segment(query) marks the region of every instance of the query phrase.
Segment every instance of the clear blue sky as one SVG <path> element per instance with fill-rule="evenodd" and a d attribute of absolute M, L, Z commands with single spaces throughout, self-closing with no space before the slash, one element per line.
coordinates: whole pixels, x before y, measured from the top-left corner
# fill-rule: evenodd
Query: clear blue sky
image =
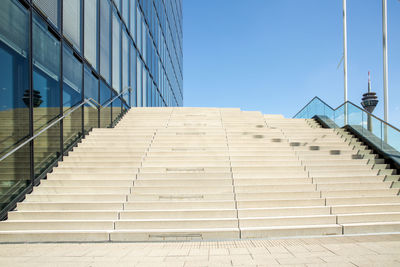
<path fill-rule="evenodd" d="M 343 53 L 342 30 L 342 0 L 336 0 L 197 0 L 183 0 L 184 32 L 184 106 L 224 107 L 239 107 L 246 110 L 258 110 L 264 113 L 280 113 L 290 118 L 305 105 L 312 97 L 319 96 L 335 108 L 343 102 L 343 65 L 336 69 Z M 359 105 L 362 95 L 367 89 L 367 71 L 372 70 L 372 89 L 377 92 L 380 102 L 374 113 L 383 118 L 382 45 L 381 0 L 348 0 L 348 78 L 349 100 Z M 390 123 L 400 127 L 400 0 L 388 0 L 389 71 Z"/>

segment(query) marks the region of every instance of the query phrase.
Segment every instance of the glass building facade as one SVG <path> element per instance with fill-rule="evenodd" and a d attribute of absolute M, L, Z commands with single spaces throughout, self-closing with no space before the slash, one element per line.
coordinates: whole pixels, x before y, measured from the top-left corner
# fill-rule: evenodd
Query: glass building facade
<path fill-rule="evenodd" d="M 130 107 L 155 106 L 183 106 L 182 0 L 0 0 L 0 156 L 2 157 L 70 111 L 75 110 L 70 115 L 6 158 L 0 161 L 0 210 L 7 206 L 9 201 L 46 173 L 48 169 L 86 133 L 94 127 L 108 127 Z M 73 109 L 89 98 L 93 99 L 77 110 Z"/>

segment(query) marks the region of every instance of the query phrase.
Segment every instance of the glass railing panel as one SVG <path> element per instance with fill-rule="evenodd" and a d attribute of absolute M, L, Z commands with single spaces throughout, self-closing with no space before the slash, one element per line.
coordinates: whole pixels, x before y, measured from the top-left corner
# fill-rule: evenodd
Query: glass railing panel
<path fill-rule="evenodd" d="M 359 109 L 359 108 L 347 103 L 346 103 L 344 109 L 345 107 L 345 112 L 347 116 L 347 124 L 356 128 L 361 129 L 363 124 L 363 111 Z"/>
<path fill-rule="evenodd" d="M 64 150 L 66 150 L 78 140 L 82 137 L 82 108 L 78 108 L 78 109 L 74 111 L 68 116 L 64 118 L 63 123 L 63 146 Z M 68 112 L 71 109 L 66 109 L 65 108 L 64 113 Z"/>
<path fill-rule="evenodd" d="M 346 109 L 345 105 L 342 106 L 335 110 L 334 115 L 334 120 L 335 124 L 339 127 L 343 127 L 345 125 L 346 117 L 345 115 Z"/>
<path fill-rule="evenodd" d="M 94 107 L 90 105 L 85 105 L 84 110 L 84 129 L 85 133 L 87 133 L 92 129 L 98 127 L 98 117 L 99 111 L 97 107 Z"/>
<path fill-rule="evenodd" d="M 58 159 L 61 154 L 60 149 L 60 121 L 44 132 L 35 139 L 34 140 L 34 168 L 35 178 L 41 174 L 51 165 Z"/>
<path fill-rule="evenodd" d="M 121 101 L 118 97 L 117 100 L 116 98 L 112 104 L 112 120 L 113 122 L 118 119 L 121 115 L 122 111 L 121 105 Z"/>
<path fill-rule="evenodd" d="M 336 109 L 333 109 L 328 105 L 318 98 L 316 97 L 302 109 L 299 113 L 295 115 L 295 118 L 311 118 L 316 115 L 331 119 L 339 128 L 348 125 L 355 129 L 378 148 L 390 154 L 400 161 L 400 131 L 397 129 L 387 124 L 383 121 L 370 114 L 361 108 L 350 102 L 347 102 Z"/>
<path fill-rule="evenodd" d="M 391 148 L 395 149 L 398 152 L 400 152 L 400 132 L 393 128 L 385 124 L 383 124 L 382 131 L 384 137 L 384 141 L 387 145 L 391 146 L 387 149 L 392 150 Z M 400 154 L 397 153 L 396 157 L 400 162 Z"/>
<path fill-rule="evenodd" d="M 30 185 L 30 148 L 29 144 L 27 144 L 5 159 L 0 162 L 0 210 L 4 209 L 16 196 Z"/>
<path fill-rule="evenodd" d="M 109 127 L 111 123 L 111 107 L 109 104 L 108 106 L 102 107 L 100 111 L 100 127 L 103 128 Z M 100 89 L 99 100 L 101 105 L 106 105 L 107 103 L 111 98 L 111 91 L 107 86 L 106 84 L 101 81 L 100 84 Z"/>

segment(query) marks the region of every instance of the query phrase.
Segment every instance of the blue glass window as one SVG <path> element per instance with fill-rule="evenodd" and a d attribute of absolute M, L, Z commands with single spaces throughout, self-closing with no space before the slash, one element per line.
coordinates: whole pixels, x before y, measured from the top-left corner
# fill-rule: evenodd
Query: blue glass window
<path fill-rule="evenodd" d="M 113 31 L 112 36 L 113 34 L 112 43 L 112 82 L 113 88 L 118 92 L 122 91 L 121 90 L 121 25 L 117 15 L 116 12 L 113 12 L 113 25 L 112 27 Z"/>
<path fill-rule="evenodd" d="M 109 0 L 100 0 L 100 18 L 101 16 L 100 23 L 100 72 L 104 79 L 110 84 L 111 80 L 111 51 L 110 53 L 111 47 L 111 6 Z"/>
<path fill-rule="evenodd" d="M 63 30 L 64 34 L 71 42 L 78 51 L 81 47 L 81 0 L 63 0 Z"/>
<path fill-rule="evenodd" d="M 86 59 L 90 62 L 93 67 L 97 70 L 97 51 L 98 43 L 97 10 L 97 0 L 84 0 L 84 11 L 85 15 L 84 20 L 84 54 Z"/>

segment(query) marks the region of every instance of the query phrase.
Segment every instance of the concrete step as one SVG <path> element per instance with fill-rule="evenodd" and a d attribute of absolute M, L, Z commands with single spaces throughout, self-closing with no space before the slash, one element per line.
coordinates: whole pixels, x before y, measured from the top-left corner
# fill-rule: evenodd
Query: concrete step
<path fill-rule="evenodd" d="M 171 168 L 192 167 L 200 167 L 204 168 L 213 167 L 221 167 L 230 168 L 230 165 L 231 166 L 229 161 L 168 161 L 163 162 L 157 161 L 153 161 L 147 160 L 142 163 L 141 162 L 142 168 L 147 168 L 151 167 L 158 168 L 166 168 L 164 167 Z"/>
<path fill-rule="evenodd" d="M 247 178 L 254 179 L 265 178 L 263 179 L 274 178 L 309 178 L 309 176 L 307 172 L 306 171 L 292 170 L 285 171 L 281 169 L 281 170 L 274 171 L 254 172 L 233 172 L 232 175 L 234 179 L 243 179 Z"/>
<path fill-rule="evenodd" d="M 343 233 L 346 234 L 364 234 L 369 233 L 367 234 L 376 233 L 389 233 L 400 232 L 400 222 L 398 221 L 396 222 L 377 222 L 363 223 L 343 224 Z"/>
<path fill-rule="evenodd" d="M 223 228 L 201 229 L 157 229 L 129 230 L 122 230 L 114 231 L 110 233 L 110 241 L 120 242 L 135 241 L 191 241 L 214 240 L 233 240 L 239 238 L 239 230 L 236 226 L 235 228 Z"/>
<path fill-rule="evenodd" d="M 74 156 L 72 152 L 68 157 L 64 157 L 63 161 L 58 163 L 69 163 L 67 164 L 76 163 L 86 163 L 86 162 L 91 164 L 116 163 L 130 163 L 135 164 L 142 161 L 143 157 L 108 157 L 103 155 L 103 156 L 100 155 L 96 157 L 84 157 Z"/>
<path fill-rule="evenodd" d="M 63 168 L 84 168 L 82 169 L 89 168 L 97 168 L 101 169 L 108 168 L 136 168 L 141 167 L 141 160 L 139 160 L 135 162 L 131 161 L 132 162 L 60 162 L 58 163 L 58 167 Z"/>
<path fill-rule="evenodd" d="M 106 186 L 102 187 L 98 186 L 94 187 L 95 186 L 86 186 L 88 187 L 78 186 L 72 187 L 66 186 L 62 186 L 44 187 L 38 186 L 40 187 L 35 187 L 32 194 L 38 195 L 55 194 L 111 194 L 130 194 L 131 192 L 131 187 L 112 187 Z"/>
<path fill-rule="evenodd" d="M 332 215 L 310 215 L 306 216 L 290 216 L 270 217 L 266 217 L 240 218 L 239 223 L 240 228 L 257 227 L 287 226 L 311 225 L 317 225 L 336 224 L 336 216 Z"/>
<path fill-rule="evenodd" d="M 331 209 L 332 214 L 350 214 L 367 213 L 388 212 L 400 212 L 400 203 L 385 203 L 383 204 L 374 204 L 352 205 L 332 206 Z"/>
<path fill-rule="evenodd" d="M 335 177 L 334 175 L 331 177 L 314 177 L 312 178 L 314 183 L 319 184 L 325 184 L 346 183 L 360 183 L 364 182 L 366 183 L 383 182 L 385 178 L 384 176 L 359 176 L 339 177 Z"/>
<path fill-rule="evenodd" d="M 208 209 L 206 210 L 215 209 L 215 210 L 222 209 L 234 209 L 236 204 L 232 201 L 184 201 L 176 201 L 134 201 L 124 204 L 124 210 L 159 210 L 168 209 L 179 210 L 202 209 Z"/>
<path fill-rule="evenodd" d="M 352 214 L 337 215 L 337 222 L 340 224 L 363 223 L 380 222 L 399 222 L 400 224 L 400 212 L 378 212 L 374 213 Z"/>
<path fill-rule="evenodd" d="M 369 189 L 361 190 L 353 189 L 355 190 L 348 189 L 342 190 L 344 189 L 340 190 L 321 191 L 321 196 L 324 197 L 328 198 L 337 197 L 372 197 L 377 196 L 375 197 L 382 196 L 397 196 L 399 189 Z"/>
<path fill-rule="evenodd" d="M 264 199 L 254 200 L 239 200 L 237 201 L 237 205 L 238 209 L 255 208 L 263 207 L 267 208 L 274 207 L 294 207 L 317 206 L 324 206 L 325 204 L 325 199 L 317 198 L 308 198 L 306 199 L 268 199 L 262 200 Z"/>
<path fill-rule="evenodd" d="M 154 173 L 141 173 L 141 172 L 136 175 L 137 176 L 137 180 L 146 179 L 183 179 L 181 180 L 188 179 L 199 179 L 203 180 L 212 179 L 231 179 L 233 175 L 229 172 L 216 172 L 212 173 L 198 172 L 176 172 Z M 120 174 L 118 174 L 118 177 L 120 177 Z"/>
<path fill-rule="evenodd" d="M 182 187 L 189 186 L 209 186 L 213 187 L 220 186 L 232 186 L 232 179 L 228 178 L 216 178 L 212 179 L 212 178 L 202 180 L 198 179 L 189 179 L 191 178 L 183 179 L 157 179 L 153 178 L 155 179 L 139 179 L 134 182 L 135 186 L 142 187 L 151 187 L 178 186 Z"/>
<path fill-rule="evenodd" d="M 54 168 L 53 171 L 54 174 L 85 174 L 85 173 L 93 175 L 100 174 L 107 174 L 107 173 L 111 175 L 128 174 L 134 174 L 138 173 L 138 168 L 132 167 L 120 167 L 116 168 L 106 167 L 81 167 L 77 168 L 71 167 L 67 167 L 61 168 Z"/>
<path fill-rule="evenodd" d="M 238 225 L 238 218 L 218 218 L 214 219 L 207 218 L 203 219 L 150 219 L 152 220 L 142 219 L 128 220 L 122 219 L 115 222 L 115 230 L 129 230 L 144 229 L 142 230 L 151 229 L 176 229 L 180 230 L 191 229 L 211 229 L 218 228 L 216 229 L 227 228 L 236 228 Z"/>
<path fill-rule="evenodd" d="M 114 211 L 123 210 L 124 206 L 123 202 L 98 202 L 100 201 L 92 202 L 75 202 L 77 203 L 63 202 L 58 203 L 40 202 L 36 203 L 32 202 L 24 202 L 17 203 L 17 211 L 35 211 L 33 210 L 40 211 L 54 211 L 67 210 L 71 211 L 78 210 L 94 210 L 101 211 L 105 210 Z"/>
<path fill-rule="evenodd" d="M 58 173 L 60 172 L 54 173 L 48 173 L 47 176 L 48 180 L 108 180 L 112 179 L 119 180 L 127 180 L 131 181 L 136 179 L 137 174 L 133 173 L 96 173 L 95 174 L 91 173 Z"/>
<path fill-rule="evenodd" d="M 132 187 L 133 185 L 133 180 L 62 180 L 44 179 L 46 180 L 41 180 L 41 187 L 54 187 L 54 186 L 58 187 L 63 186 L 70 187 L 81 186 L 85 187 L 90 186 L 107 187 L 105 186 L 116 187 Z"/>
<path fill-rule="evenodd" d="M 330 224 L 328 225 L 311 225 L 289 226 L 283 226 L 261 227 L 241 227 L 241 236 L 243 239 L 256 238 L 265 238 L 288 237 L 316 236 L 325 236 L 338 235 L 342 234 L 342 227 L 336 224 Z"/>
<path fill-rule="evenodd" d="M 114 202 L 119 203 L 127 201 L 127 194 L 115 193 L 104 193 L 100 192 L 90 193 L 70 193 L 61 191 L 61 193 L 52 193 L 54 192 L 46 193 L 37 193 L 35 192 L 26 196 L 26 202 L 43 202 L 60 203 L 67 202 L 71 203 L 90 202 Z"/>
<path fill-rule="evenodd" d="M 254 192 L 240 193 L 236 193 L 236 199 L 239 200 L 252 200 L 273 199 L 275 200 L 280 199 L 284 199 L 288 200 L 293 199 L 303 199 L 316 198 L 320 198 L 321 193 L 318 191 L 291 191 L 287 192 Z"/>
<path fill-rule="evenodd" d="M 0 237 L 1 235 L 1 231 L 9 231 L 30 230 L 34 231 L 41 230 L 94 230 L 114 230 L 114 221 L 101 221 L 95 220 L 91 221 L 86 219 L 75 221 L 70 220 L 64 221 L 60 220 L 50 221 L 52 220 L 36 221 L 28 220 L 24 221 L 20 220 L 15 221 L 9 220 L 0 223 Z"/>
<path fill-rule="evenodd" d="M 36 231 L 26 230 L 23 231 L 19 230 L 13 231 L 0 231 L 0 242 L 10 243 L 43 242 L 106 242 L 110 241 L 110 236 L 107 230 L 101 230 L 93 231 L 88 230 L 84 231 L 80 230 L 68 231 L 57 231 L 35 230 Z"/>
<path fill-rule="evenodd" d="M 378 170 L 344 170 L 338 169 L 334 170 L 335 169 L 331 170 L 311 171 L 309 171 L 311 177 L 330 177 L 334 176 L 338 177 L 355 176 L 364 176 L 379 175 Z"/>
<path fill-rule="evenodd" d="M 396 203 L 400 203 L 400 197 L 399 197 L 395 195 L 389 196 L 391 195 L 385 196 L 379 195 L 377 196 L 359 196 L 337 197 L 327 197 L 326 200 L 326 205 L 347 205 L 368 204 L 377 204 Z"/>
<path fill-rule="evenodd" d="M 305 206 L 306 207 L 295 207 L 275 208 L 277 207 L 269 208 L 260 208 L 238 209 L 238 218 L 252 218 L 267 217 L 290 216 L 296 216 L 319 215 L 330 215 L 330 207 L 324 206 L 313 206 L 309 207 Z"/>
<path fill-rule="evenodd" d="M 232 161 L 230 165 L 234 168 L 239 167 L 274 167 L 281 166 L 287 168 L 285 167 L 301 166 L 301 162 L 295 159 L 294 159 L 290 161 Z"/>
<path fill-rule="evenodd" d="M 358 190 L 379 189 L 389 189 L 391 186 L 392 182 L 375 182 L 377 183 L 369 182 L 361 182 L 359 183 L 339 183 L 321 184 L 317 184 L 317 190 L 323 191 L 328 190 L 355 190 L 360 189 Z"/>
<path fill-rule="evenodd" d="M 8 220 L 13 221 L 22 220 L 20 221 L 35 220 L 43 221 L 48 220 L 60 220 L 64 221 L 85 220 L 94 221 L 92 220 L 109 221 L 113 221 L 118 220 L 119 212 L 115 211 L 95 211 L 85 210 L 83 211 L 13 211 L 8 213 Z"/>
<path fill-rule="evenodd" d="M 152 187 L 148 187 L 134 186 L 131 191 L 133 194 L 139 193 L 139 194 L 143 193 L 162 194 L 167 194 L 165 193 L 172 194 L 178 193 L 182 194 L 190 192 L 190 193 L 201 194 L 212 193 L 216 194 L 231 193 L 233 192 L 233 188 L 231 184 L 230 186 L 217 186 L 213 187 L 209 186 L 205 187 L 187 186 L 174 186 Z"/>
<path fill-rule="evenodd" d="M 233 183 L 237 186 L 256 185 L 287 185 L 308 184 L 312 184 L 312 178 L 235 178 Z"/>
<path fill-rule="evenodd" d="M 196 210 L 193 209 L 189 210 L 152 210 L 122 211 L 119 215 L 121 220 L 123 220 L 156 219 L 160 220 L 163 219 L 208 219 L 213 218 L 211 219 L 224 218 L 237 218 L 237 211 L 234 209 L 228 209 L 212 210 L 202 209 Z"/>
<path fill-rule="evenodd" d="M 277 193 L 279 194 L 283 192 L 296 192 L 315 191 L 316 189 L 316 185 L 314 184 L 300 184 L 292 185 L 288 184 L 290 185 L 260 185 L 244 186 L 240 186 L 236 185 L 235 188 L 235 192 L 238 193 Z"/>

